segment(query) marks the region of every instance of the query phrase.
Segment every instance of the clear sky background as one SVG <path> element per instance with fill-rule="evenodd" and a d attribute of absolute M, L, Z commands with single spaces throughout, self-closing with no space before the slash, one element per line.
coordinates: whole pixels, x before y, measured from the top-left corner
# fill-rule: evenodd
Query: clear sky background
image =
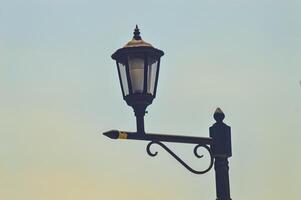
<path fill-rule="evenodd" d="M 147 132 L 201 136 L 208 136 L 208 129 L 214 122 L 212 115 L 216 107 L 221 107 L 226 115 L 225 122 L 232 127 L 233 156 L 230 161 L 231 194 L 233 199 L 248 200 L 292 200 L 300 199 L 301 160 L 300 156 L 301 130 L 301 2 L 296 0 L 229 0 L 225 1 L 209 0 L 185 1 L 175 0 L 171 1 L 157 0 L 147 1 L 51 0 L 0 0 L 0 200 L 15 200 L 158 200 L 215 199 L 214 170 L 204 175 L 194 175 L 187 171 L 159 147 L 153 147 L 160 152 L 156 158 L 149 157 L 145 152 L 146 143 L 133 141 L 112 141 L 100 134 L 110 129 L 135 130 L 135 120 L 132 110 L 122 99 L 115 63 L 109 56 L 131 39 L 135 24 L 139 25 L 144 40 L 165 51 L 161 66 L 157 97 L 149 108 L 145 121 Z M 205 166 L 206 162 L 193 157 L 192 150 L 194 146 L 170 145 L 173 150 L 178 153 L 195 168 Z"/>

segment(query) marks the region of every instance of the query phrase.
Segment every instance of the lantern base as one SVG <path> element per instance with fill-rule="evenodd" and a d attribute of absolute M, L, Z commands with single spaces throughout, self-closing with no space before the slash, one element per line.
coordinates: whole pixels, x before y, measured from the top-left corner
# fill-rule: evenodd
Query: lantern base
<path fill-rule="evenodd" d="M 144 114 L 145 116 L 147 106 L 151 104 L 154 98 L 152 95 L 148 94 L 134 94 L 126 96 L 125 95 L 124 99 L 127 103 L 127 104 L 133 108 L 136 117 L 137 129 L 137 133 L 145 134 L 144 125 Z"/>
<path fill-rule="evenodd" d="M 124 97 L 125 102 L 126 101 L 128 105 L 132 107 L 136 106 L 140 106 L 144 105 L 146 107 L 151 104 L 154 98 L 155 97 L 150 94 L 131 94 Z"/>

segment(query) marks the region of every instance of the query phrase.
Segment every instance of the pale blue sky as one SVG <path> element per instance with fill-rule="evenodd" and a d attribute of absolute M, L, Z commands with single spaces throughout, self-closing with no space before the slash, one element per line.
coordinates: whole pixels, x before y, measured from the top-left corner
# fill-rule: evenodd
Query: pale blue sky
<path fill-rule="evenodd" d="M 118 1 L 48 0 L 8 1 L 0 0 L 0 149 L 0 199 L 11 200 L 71 200 L 96 199 L 115 200 L 121 198 L 125 200 L 198 199 L 215 199 L 214 171 L 202 176 L 190 174 L 158 147 L 159 155 L 155 158 L 148 157 L 145 150 L 146 143 L 130 141 L 111 141 L 100 134 L 110 129 L 135 130 L 135 120 L 132 110 L 122 99 L 115 63 L 109 56 L 131 39 L 134 26 L 139 24 L 143 39 L 166 52 L 162 59 L 157 98 L 149 108 L 145 121 L 147 131 L 159 133 L 173 133 L 197 136 L 208 136 L 208 129 L 214 122 L 212 115 L 216 107 L 221 107 L 226 115 L 225 122 L 232 127 L 233 157 L 230 161 L 231 194 L 233 199 L 254 200 L 300 199 L 299 184 L 301 176 L 301 161 L 298 157 L 301 138 L 301 25 L 301 2 L 296 0 L 278 1 L 257 0 L 199 1 Z M 171 145 L 172 148 L 196 167 L 204 164 L 192 157 L 193 146 Z"/>

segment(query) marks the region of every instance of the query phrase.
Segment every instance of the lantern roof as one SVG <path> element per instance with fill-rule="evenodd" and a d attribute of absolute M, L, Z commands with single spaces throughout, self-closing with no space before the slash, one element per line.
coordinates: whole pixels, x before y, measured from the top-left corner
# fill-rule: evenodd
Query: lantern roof
<path fill-rule="evenodd" d="M 124 48 L 135 47 L 153 47 L 152 45 L 148 43 L 143 40 L 142 39 L 140 35 L 140 32 L 138 27 L 137 24 L 134 31 L 134 35 L 131 41 L 128 42 L 124 47 Z"/>
<path fill-rule="evenodd" d="M 126 54 L 130 52 L 147 52 L 151 55 L 153 55 L 157 57 L 160 57 L 164 55 L 164 52 L 158 49 L 154 48 L 151 44 L 146 42 L 141 38 L 139 29 L 137 25 L 136 26 L 134 31 L 134 35 L 132 39 L 132 40 L 127 43 L 121 48 L 116 51 L 112 56 L 113 59 L 116 60 L 120 59 Z"/>

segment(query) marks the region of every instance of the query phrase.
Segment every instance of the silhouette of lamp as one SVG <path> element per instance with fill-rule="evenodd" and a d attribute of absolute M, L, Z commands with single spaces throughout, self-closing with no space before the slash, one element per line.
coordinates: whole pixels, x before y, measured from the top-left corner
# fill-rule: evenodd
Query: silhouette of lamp
<path fill-rule="evenodd" d="M 116 60 L 118 72 L 123 98 L 129 106 L 133 108 L 136 117 L 137 125 L 137 132 L 133 132 L 114 130 L 110 130 L 102 134 L 112 139 L 134 140 L 147 141 L 149 142 L 146 148 L 148 155 L 152 156 L 156 156 L 157 152 L 151 151 L 151 146 L 155 144 L 161 147 L 189 171 L 195 174 L 206 174 L 214 165 L 215 175 L 217 200 L 231 200 L 230 193 L 228 158 L 232 156 L 231 137 L 231 128 L 223 122 L 225 116 L 221 109 L 217 108 L 213 116 L 216 122 L 209 128 L 209 133 L 210 137 L 200 137 L 180 135 L 145 133 L 144 126 L 144 117 L 147 106 L 151 104 L 156 95 L 160 64 L 160 59 L 164 54 L 164 52 L 155 48 L 150 44 L 142 40 L 138 27 L 136 26 L 133 39 L 122 48 L 118 49 L 111 57 Z M 197 152 L 199 148 L 204 148 L 209 153 L 209 164 L 207 168 L 200 170 L 196 170 L 190 166 L 163 143 L 183 143 L 195 145 L 193 152 L 197 158 L 205 157 Z"/>
<path fill-rule="evenodd" d="M 119 49 L 112 55 L 112 59 L 116 60 L 119 78 L 120 83 L 123 97 L 127 104 L 133 108 L 136 117 L 137 125 L 137 133 L 145 134 L 144 125 L 144 116 L 146 111 L 146 107 L 151 104 L 153 100 L 156 96 L 156 92 L 158 80 L 160 64 L 160 59 L 164 54 L 164 52 L 160 50 L 155 48 L 150 44 L 142 40 L 137 24 L 136 26 L 133 38 L 123 47 Z"/>

